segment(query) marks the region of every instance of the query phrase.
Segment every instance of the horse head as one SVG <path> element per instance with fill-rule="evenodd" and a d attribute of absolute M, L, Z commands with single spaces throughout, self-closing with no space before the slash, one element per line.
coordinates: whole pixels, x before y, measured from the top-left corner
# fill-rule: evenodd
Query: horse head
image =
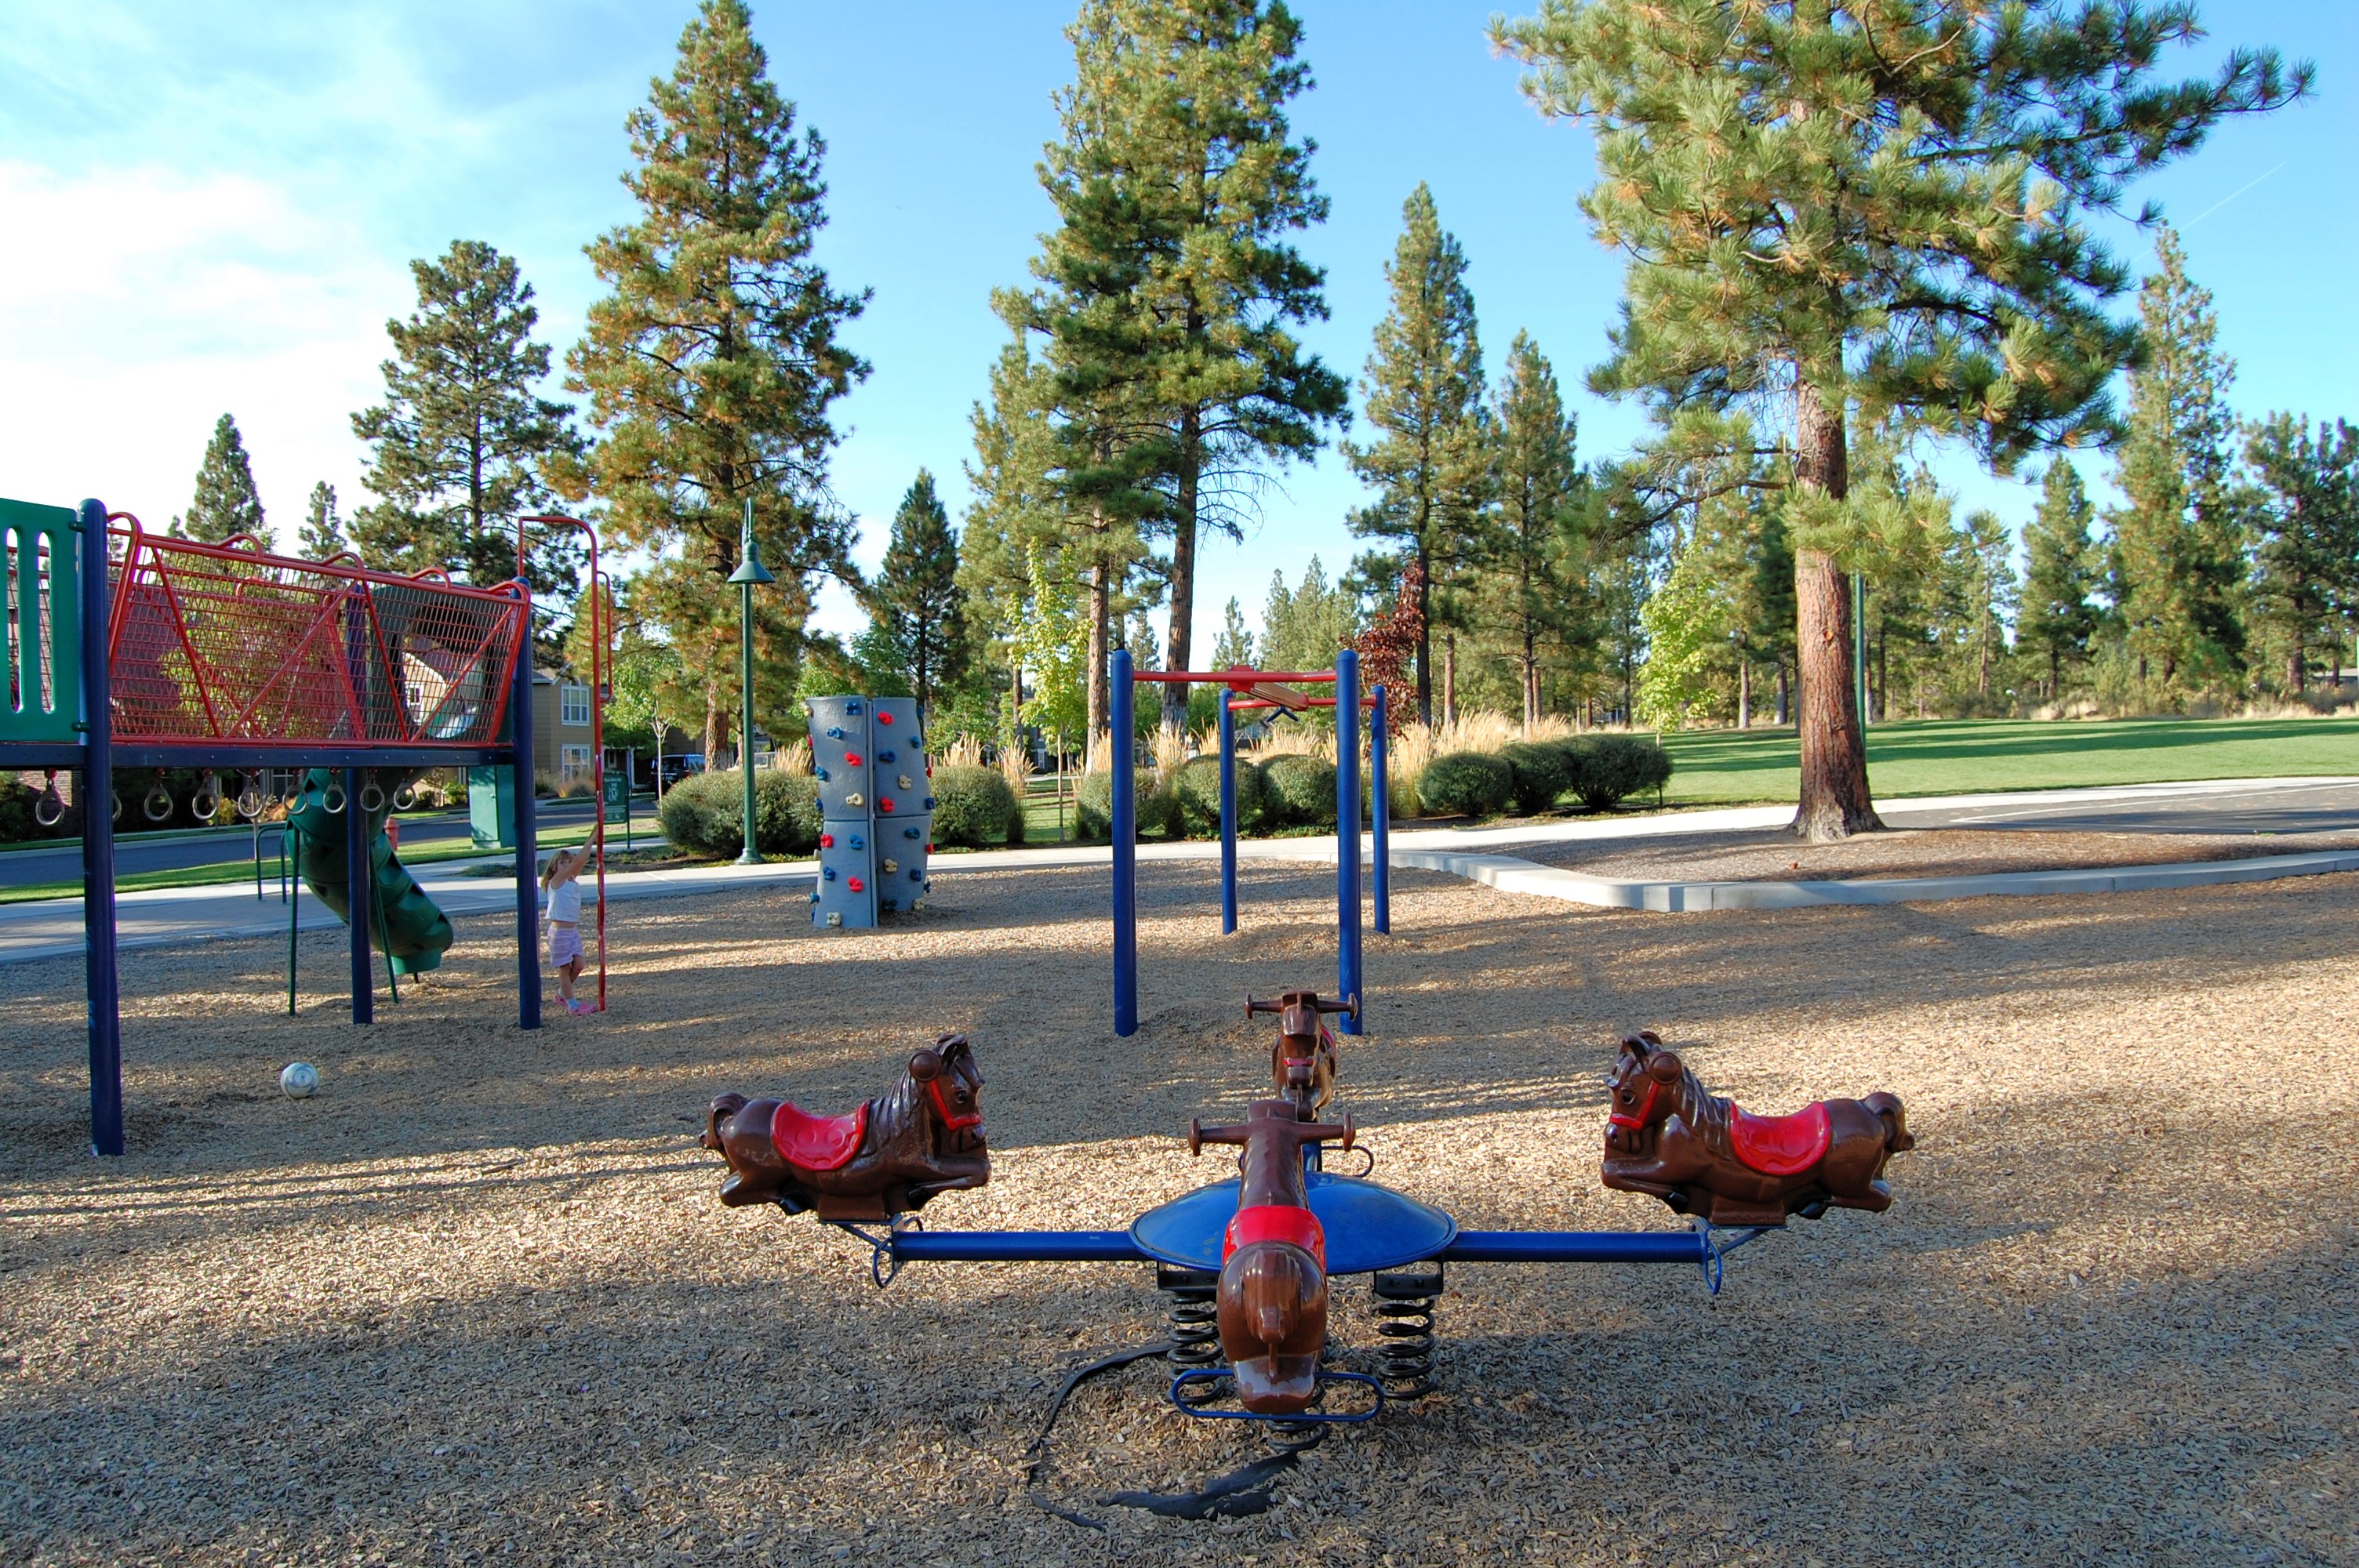
<path fill-rule="evenodd" d="M 1272 1051 L 1272 1077 L 1276 1093 L 1293 1101 L 1303 1115 L 1313 1116 L 1331 1099 L 1337 1069 L 1337 1052 L 1334 1038 L 1323 1022 L 1318 993 L 1314 991 L 1285 992 L 1280 1002 L 1279 1037 Z"/>
<path fill-rule="evenodd" d="M 1623 1036 L 1614 1069 L 1606 1078 L 1610 1099 L 1606 1141 L 1609 1149 L 1627 1153 L 1641 1152 L 1680 1101 L 1678 1090 L 1685 1076 L 1685 1067 L 1677 1054 L 1664 1047 L 1652 1030 Z"/>
<path fill-rule="evenodd" d="M 914 1092 L 908 1097 L 927 1128 L 926 1148 L 937 1157 L 984 1155 L 986 1150 L 980 1096 L 984 1082 L 969 1043 L 963 1034 L 942 1034 L 931 1048 L 919 1050 L 910 1058 L 908 1074 Z"/>

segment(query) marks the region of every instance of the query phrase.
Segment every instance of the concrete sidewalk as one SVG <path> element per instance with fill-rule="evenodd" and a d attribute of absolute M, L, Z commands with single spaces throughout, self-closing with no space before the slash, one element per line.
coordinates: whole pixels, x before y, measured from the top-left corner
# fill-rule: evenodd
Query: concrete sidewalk
<path fill-rule="evenodd" d="M 1792 820 L 1793 807 L 1780 805 L 1538 822 L 1496 827 L 1398 829 L 1390 836 L 1391 862 L 1397 867 L 1447 871 L 1498 887 L 1607 907 L 1678 911 L 1927 901 L 1995 893 L 2081 892 L 2182 886 L 2359 869 L 2359 852 L 2277 856 L 2104 870 L 1787 882 L 1643 881 L 1591 877 L 1489 851 L 1509 845 L 1772 830 Z M 203 940 L 284 934 L 291 911 L 273 896 L 258 903 L 246 883 L 117 894 L 119 945 L 128 950 Z M 2219 781 L 1901 799 L 1881 803 L 1886 816 L 1915 818 L 2005 806 L 2014 814 L 2039 807 L 2122 803 L 2184 805 L 2355 785 L 2359 778 L 2306 778 Z M 805 882 L 816 876 L 816 861 L 796 860 L 748 867 L 727 864 L 609 875 L 606 894 L 612 903 Z M 83 949 L 81 899 L 74 897 L 0 906 L 0 963 L 80 953 Z M 514 914 L 516 889 L 507 878 L 464 875 L 465 862 L 444 862 L 419 875 L 423 890 L 453 919 Z M 1107 846 L 1066 845 L 937 855 L 931 874 L 1110 864 Z M 1247 840 L 1238 847 L 1242 860 L 1332 865 L 1336 848 L 1332 837 Z M 1140 862 L 1214 860 L 1220 853 L 1216 841 L 1139 845 Z M 306 892 L 292 914 L 299 929 L 340 928 L 342 922 Z M 1363 836 L 1363 863 L 1372 857 L 1372 839 Z"/>

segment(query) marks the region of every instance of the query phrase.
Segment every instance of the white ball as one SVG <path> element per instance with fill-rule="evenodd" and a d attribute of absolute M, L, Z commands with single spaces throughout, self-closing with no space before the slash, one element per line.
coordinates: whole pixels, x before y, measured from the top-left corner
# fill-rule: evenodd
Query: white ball
<path fill-rule="evenodd" d="M 279 1085 L 285 1094 L 295 1098 L 310 1098 L 320 1087 L 321 1076 L 318 1069 L 310 1063 L 297 1062 L 287 1065 L 279 1076 Z"/>

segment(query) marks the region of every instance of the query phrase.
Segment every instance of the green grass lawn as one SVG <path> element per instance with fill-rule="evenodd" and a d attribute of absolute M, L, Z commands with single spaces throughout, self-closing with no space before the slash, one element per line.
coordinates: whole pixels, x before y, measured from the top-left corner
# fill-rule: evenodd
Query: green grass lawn
<path fill-rule="evenodd" d="M 2147 719 L 2106 721 L 1965 720 L 1902 721 L 1871 726 L 1868 738 L 1871 785 L 1878 798 L 2247 777 L 2359 773 L 2359 717 L 2276 720 Z M 1792 801 L 1799 792 L 1796 738 L 1788 729 L 1748 731 L 1717 730 L 1668 734 L 1662 741 L 1678 764 L 1664 796 L 1667 806 L 1689 806 Z"/>

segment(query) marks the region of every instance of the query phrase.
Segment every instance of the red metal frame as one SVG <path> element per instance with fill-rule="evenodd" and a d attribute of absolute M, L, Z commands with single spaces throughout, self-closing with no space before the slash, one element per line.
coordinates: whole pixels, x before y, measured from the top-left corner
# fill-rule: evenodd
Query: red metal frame
<path fill-rule="evenodd" d="M 272 555 L 244 535 L 218 544 L 149 535 L 132 514 L 114 514 L 108 536 L 121 542 L 107 628 L 114 737 L 120 743 L 201 747 L 224 741 L 297 752 L 326 745 L 429 750 L 490 746 L 501 732 L 517 660 L 528 640 L 528 599 L 520 582 L 485 589 L 451 584 L 439 573 L 408 576 Z M 442 683 L 443 692 L 429 713 L 411 713 L 404 658 L 425 664 Z M 440 733 L 452 697 L 473 685 L 479 693 L 462 729 Z M 354 679 L 355 654 L 378 676 L 376 701 Z M 399 589 L 390 609 L 379 589 Z"/>

